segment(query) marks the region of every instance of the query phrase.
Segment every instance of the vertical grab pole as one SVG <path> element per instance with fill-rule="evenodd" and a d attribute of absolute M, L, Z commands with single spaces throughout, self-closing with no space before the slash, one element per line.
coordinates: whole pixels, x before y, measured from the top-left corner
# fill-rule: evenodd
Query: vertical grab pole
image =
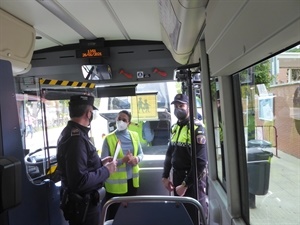
<path fill-rule="evenodd" d="M 187 72 L 187 86 L 189 101 L 190 128 L 191 140 L 192 160 L 192 167 L 194 182 L 194 186 L 195 194 L 194 198 L 197 200 L 199 199 L 198 182 L 197 166 L 196 147 L 195 137 L 194 120 L 194 96 L 193 89 L 192 74 L 190 69 L 188 69 Z M 198 220 L 195 221 L 199 221 L 199 219 L 200 219 L 198 214 L 196 214 L 197 218 L 196 219 Z"/>

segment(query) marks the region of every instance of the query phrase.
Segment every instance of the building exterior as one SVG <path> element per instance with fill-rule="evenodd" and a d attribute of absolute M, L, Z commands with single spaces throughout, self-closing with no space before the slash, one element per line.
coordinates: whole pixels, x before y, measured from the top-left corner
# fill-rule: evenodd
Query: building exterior
<path fill-rule="evenodd" d="M 300 159 L 300 52 L 285 52 L 278 55 L 272 59 L 271 66 L 271 72 L 275 79 L 273 85 L 271 85 L 268 91 L 269 95 L 273 96 L 273 113 L 274 117 L 273 121 L 260 120 L 258 111 L 256 114 L 256 120 L 260 126 L 269 126 L 271 129 L 264 129 L 264 132 L 270 134 L 265 134 L 272 143 L 273 146 L 277 145 L 277 149 L 294 156 Z M 277 132 L 277 140 L 275 136 Z"/>

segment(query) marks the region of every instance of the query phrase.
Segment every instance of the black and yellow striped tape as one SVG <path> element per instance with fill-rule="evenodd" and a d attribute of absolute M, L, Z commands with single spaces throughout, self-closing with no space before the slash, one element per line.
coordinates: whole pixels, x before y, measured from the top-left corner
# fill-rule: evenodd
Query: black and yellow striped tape
<path fill-rule="evenodd" d="M 91 88 L 95 88 L 96 83 L 89 83 L 85 82 L 71 81 L 60 80 L 48 79 L 43 79 L 41 78 L 39 82 L 41 83 L 39 84 L 50 85 L 56 85 L 63 86 L 80 87 Z"/>

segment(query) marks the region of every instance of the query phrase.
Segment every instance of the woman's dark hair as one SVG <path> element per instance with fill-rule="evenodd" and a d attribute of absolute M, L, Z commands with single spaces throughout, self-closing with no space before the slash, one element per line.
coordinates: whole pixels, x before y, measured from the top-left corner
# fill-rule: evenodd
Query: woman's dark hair
<path fill-rule="evenodd" d="M 86 111 L 88 107 L 88 105 L 69 105 L 69 114 L 70 118 L 77 117 L 79 117 L 83 115 Z"/>
<path fill-rule="evenodd" d="M 129 120 L 130 123 L 131 121 L 132 116 L 130 112 L 126 110 L 123 110 L 119 112 L 119 114 L 122 113 L 126 114 L 128 116 Z"/>

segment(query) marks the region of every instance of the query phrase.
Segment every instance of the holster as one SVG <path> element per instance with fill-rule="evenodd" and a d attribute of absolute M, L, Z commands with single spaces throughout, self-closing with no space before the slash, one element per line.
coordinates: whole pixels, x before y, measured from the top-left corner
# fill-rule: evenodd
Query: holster
<path fill-rule="evenodd" d="M 100 188 L 99 189 L 92 192 L 91 195 L 91 203 L 94 205 L 98 205 L 104 198 L 106 194 L 106 191 L 104 187 Z"/>
<path fill-rule="evenodd" d="M 80 195 L 75 193 L 68 193 L 67 191 L 63 191 L 61 199 L 60 209 L 61 208 L 64 214 L 65 219 L 69 221 L 79 221 L 82 223 L 85 221 L 88 208 L 91 201 L 91 199 L 90 194 L 86 194 L 83 196 Z"/>

